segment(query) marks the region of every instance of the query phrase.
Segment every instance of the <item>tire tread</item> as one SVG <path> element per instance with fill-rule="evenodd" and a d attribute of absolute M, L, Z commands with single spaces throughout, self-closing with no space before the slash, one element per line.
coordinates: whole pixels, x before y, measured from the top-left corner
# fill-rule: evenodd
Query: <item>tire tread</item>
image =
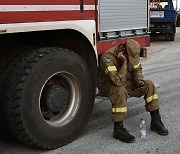
<path fill-rule="evenodd" d="M 30 51 L 30 52 L 26 54 L 14 64 L 12 68 L 8 78 L 5 82 L 5 88 L 3 94 L 3 102 L 5 102 L 4 106 L 3 107 L 5 111 L 6 115 L 6 120 L 11 130 L 13 135 L 20 140 L 26 143 L 30 144 L 34 146 L 43 148 L 44 149 L 54 149 L 67 144 L 71 142 L 76 136 L 73 137 L 69 142 L 65 143 L 63 145 L 48 147 L 50 146 L 45 146 L 40 144 L 35 140 L 31 137 L 31 135 L 27 132 L 25 123 L 24 122 L 23 117 L 21 113 L 21 106 L 20 101 L 22 97 L 22 94 L 24 90 L 23 87 L 26 82 L 26 77 L 30 74 L 32 70 L 34 65 L 38 63 L 44 56 L 47 56 L 53 52 L 55 56 L 56 52 L 62 52 L 67 57 L 70 51 L 66 49 L 60 50 L 57 48 L 41 48 L 39 49 L 34 49 Z M 91 99 L 92 94 L 90 94 L 89 94 L 87 99 Z M 73 54 L 75 58 L 76 57 L 78 56 L 77 54 Z M 92 93 L 92 91 L 89 91 L 89 93 Z"/>

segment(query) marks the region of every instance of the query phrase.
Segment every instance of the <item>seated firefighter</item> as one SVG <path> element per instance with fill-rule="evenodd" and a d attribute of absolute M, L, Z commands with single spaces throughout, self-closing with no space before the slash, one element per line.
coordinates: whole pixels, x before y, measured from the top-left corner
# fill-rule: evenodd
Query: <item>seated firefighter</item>
<path fill-rule="evenodd" d="M 159 111 L 160 106 L 158 100 L 158 96 L 153 82 L 149 80 L 144 80 L 142 73 L 142 67 L 140 61 L 140 56 L 145 57 L 147 52 L 146 48 L 141 48 L 138 42 L 130 38 L 125 44 L 119 44 L 105 52 L 101 57 L 100 62 L 100 67 L 98 79 L 98 86 L 100 95 L 105 96 L 109 98 L 112 104 L 112 119 L 114 123 L 114 127 L 113 138 L 117 139 L 127 143 L 131 143 L 135 141 L 135 137 L 127 132 L 123 125 L 123 121 L 124 121 L 127 115 L 127 108 L 126 103 L 128 97 L 139 97 L 144 96 L 145 101 L 145 105 L 146 111 L 150 112 L 151 118 L 151 124 L 150 128 L 154 131 L 161 135 L 168 135 L 168 131 L 162 123 Z"/>

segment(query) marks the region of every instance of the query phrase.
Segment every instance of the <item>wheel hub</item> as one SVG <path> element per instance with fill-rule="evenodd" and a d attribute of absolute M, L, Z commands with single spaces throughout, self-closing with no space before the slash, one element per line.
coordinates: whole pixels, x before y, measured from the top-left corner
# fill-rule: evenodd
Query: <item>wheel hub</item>
<path fill-rule="evenodd" d="M 77 112 L 79 107 L 80 97 L 80 93 L 79 86 L 76 79 L 72 74 L 65 72 L 58 72 L 49 77 L 42 88 L 40 96 L 40 111 L 43 118 L 49 125 L 54 126 L 63 126 L 70 122 L 73 119 Z"/>
<path fill-rule="evenodd" d="M 46 88 L 46 92 L 45 97 L 46 95 L 45 101 L 45 105 L 46 103 L 47 108 L 53 112 L 59 112 L 63 110 L 65 108 L 68 101 L 68 95 L 67 90 L 62 86 L 58 85 L 54 85 L 52 86 L 48 86 L 48 88 Z"/>

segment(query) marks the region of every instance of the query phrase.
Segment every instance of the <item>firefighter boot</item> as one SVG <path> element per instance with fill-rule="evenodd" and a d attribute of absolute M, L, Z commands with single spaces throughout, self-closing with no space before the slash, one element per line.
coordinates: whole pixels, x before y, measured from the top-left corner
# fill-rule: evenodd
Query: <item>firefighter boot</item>
<path fill-rule="evenodd" d="M 161 120 L 160 113 L 159 112 L 159 108 L 158 110 L 152 111 L 150 112 L 151 116 L 151 124 L 150 129 L 154 131 L 160 135 L 163 135 L 164 136 L 169 134 L 168 130 L 164 125 Z"/>
<path fill-rule="evenodd" d="M 113 136 L 114 138 L 126 143 L 131 143 L 135 141 L 135 137 L 128 133 L 127 131 L 123 126 L 123 122 L 114 122 L 114 129 Z"/>

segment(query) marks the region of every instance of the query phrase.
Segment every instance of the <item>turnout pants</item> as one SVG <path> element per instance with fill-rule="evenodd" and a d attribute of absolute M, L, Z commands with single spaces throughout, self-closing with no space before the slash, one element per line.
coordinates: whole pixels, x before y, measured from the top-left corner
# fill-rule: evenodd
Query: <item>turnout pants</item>
<path fill-rule="evenodd" d="M 136 86 L 134 82 L 130 81 L 127 82 L 125 87 L 119 87 L 109 82 L 104 85 L 104 86 L 99 88 L 101 94 L 105 96 L 109 97 L 110 100 L 112 104 L 112 118 L 113 122 L 123 121 L 126 118 L 127 114 L 127 101 L 128 97 L 139 97 L 144 96 L 145 104 L 146 111 L 150 112 L 156 110 L 160 108 L 158 98 L 158 96 L 153 82 L 149 80 L 144 80 L 145 84 L 145 86 L 144 87 L 139 89 L 135 89 Z"/>

